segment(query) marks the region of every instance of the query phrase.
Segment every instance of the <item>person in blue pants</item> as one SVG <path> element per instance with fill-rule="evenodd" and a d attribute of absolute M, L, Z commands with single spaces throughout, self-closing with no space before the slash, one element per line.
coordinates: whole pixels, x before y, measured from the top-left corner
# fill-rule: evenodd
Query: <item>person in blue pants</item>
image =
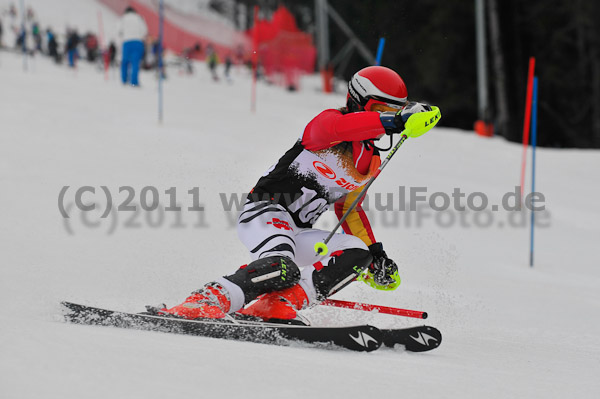
<path fill-rule="evenodd" d="M 79 58 L 77 48 L 79 44 L 80 40 L 77 30 L 74 29 L 70 31 L 69 30 L 68 34 L 66 46 L 66 50 L 68 59 L 68 64 L 70 68 L 75 68 L 77 59 Z"/>
<path fill-rule="evenodd" d="M 133 86 L 139 86 L 138 76 L 140 63 L 144 52 L 144 40 L 148 32 L 146 23 L 142 17 L 131 7 L 127 7 L 121 21 L 119 35 L 123 41 L 121 67 L 121 76 L 123 84 L 130 84 Z"/>
<path fill-rule="evenodd" d="M 138 76 L 140 63 L 144 52 L 144 43 L 140 40 L 130 40 L 123 43 L 122 52 L 121 75 L 123 84 L 127 84 L 128 82 L 133 86 L 138 86 L 139 84 Z"/>

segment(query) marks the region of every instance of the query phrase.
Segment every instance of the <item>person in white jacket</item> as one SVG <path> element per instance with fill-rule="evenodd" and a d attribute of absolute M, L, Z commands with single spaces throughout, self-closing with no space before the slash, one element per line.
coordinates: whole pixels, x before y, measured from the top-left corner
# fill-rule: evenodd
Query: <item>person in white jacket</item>
<path fill-rule="evenodd" d="M 142 17 L 137 13 L 133 7 L 127 7 L 123 16 L 120 22 L 119 35 L 123 42 L 122 49 L 121 72 L 121 76 L 123 84 L 130 84 L 133 86 L 139 86 L 138 75 L 140 62 L 143 56 L 144 50 L 144 40 L 148 32 L 146 23 Z"/>

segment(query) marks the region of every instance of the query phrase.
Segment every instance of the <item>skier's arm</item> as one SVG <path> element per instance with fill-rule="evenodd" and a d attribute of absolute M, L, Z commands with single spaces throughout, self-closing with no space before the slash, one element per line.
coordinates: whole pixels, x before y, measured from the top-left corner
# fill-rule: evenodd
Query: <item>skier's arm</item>
<path fill-rule="evenodd" d="M 382 112 L 380 115 L 381 122 L 385 129 L 387 134 L 401 133 L 405 129 L 405 125 L 411 116 L 417 113 L 433 111 L 432 110 L 431 106 L 425 103 L 413 102 L 409 102 L 402 110 L 395 113 L 393 112 Z"/>
<path fill-rule="evenodd" d="M 360 112 L 344 114 L 337 110 L 331 109 L 324 111 L 318 115 L 306 126 L 302 139 L 302 143 L 307 150 L 314 151 L 325 149 L 346 141 L 360 141 L 374 139 L 378 139 L 385 135 L 386 131 L 380 119 L 380 114 L 376 112 Z"/>
<path fill-rule="evenodd" d="M 360 279 L 372 287 L 381 290 L 394 290 L 400 285 L 401 281 L 396 263 L 391 259 L 387 255 L 383 249 L 382 243 L 378 242 L 369 246 L 369 250 L 373 258 L 372 262 Z"/>

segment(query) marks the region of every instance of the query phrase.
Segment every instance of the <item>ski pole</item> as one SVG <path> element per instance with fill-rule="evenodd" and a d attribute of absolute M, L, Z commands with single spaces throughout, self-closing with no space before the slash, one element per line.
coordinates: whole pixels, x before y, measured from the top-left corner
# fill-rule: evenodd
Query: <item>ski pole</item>
<path fill-rule="evenodd" d="M 334 228 L 328 235 L 323 242 L 317 242 L 314 248 L 317 254 L 327 255 L 328 251 L 327 244 L 331 239 L 337 230 L 345 221 L 349 215 L 363 198 L 369 188 L 394 154 L 400 147 L 408 137 L 404 132 L 403 132 L 399 141 L 392 149 L 380 166 L 361 191 L 361 192 L 353 202 Z"/>
<path fill-rule="evenodd" d="M 331 231 L 323 242 L 317 242 L 314 247 L 315 252 L 319 255 L 326 255 L 328 252 L 327 244 L 331 239 L 339 227 L 343 224 L 346 219 L 366 194 L 368 189 L 389 162 L 392 157 L 402 145 L 408 137 L 419 137 L 435 126 L 441 117 L 441 113 L 438 107 L 432 106 L 432 111 L 416 113 L 411 116 L 406 123 L 400 139 L 397 144 L 393 147 L 379 167 L 363 188 L 360 193 L 347 210 L 332 231 Z"/>
<path fill-rule="evenodd" d="M 426 312 L 383 306 L 361 303 L 341 300 L 327 299 L 319 304 L 321 305 L 365 311 L 376 311 L 380 313 L 401 316 L 423 319 L 425 319 L 429 316 Z"/>

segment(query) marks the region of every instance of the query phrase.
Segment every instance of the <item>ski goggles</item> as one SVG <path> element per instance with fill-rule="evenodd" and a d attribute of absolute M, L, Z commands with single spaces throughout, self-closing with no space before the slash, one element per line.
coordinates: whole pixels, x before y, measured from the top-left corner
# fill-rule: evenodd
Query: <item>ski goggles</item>
<path fill-rule="evenodd" d="M 369 99 L 369 100 L 365 106 L 365 110 L 377 112 L 397 112 L 403 109 L 405 105 L 399 105 L 382 102 L 373 99 Z"/>

